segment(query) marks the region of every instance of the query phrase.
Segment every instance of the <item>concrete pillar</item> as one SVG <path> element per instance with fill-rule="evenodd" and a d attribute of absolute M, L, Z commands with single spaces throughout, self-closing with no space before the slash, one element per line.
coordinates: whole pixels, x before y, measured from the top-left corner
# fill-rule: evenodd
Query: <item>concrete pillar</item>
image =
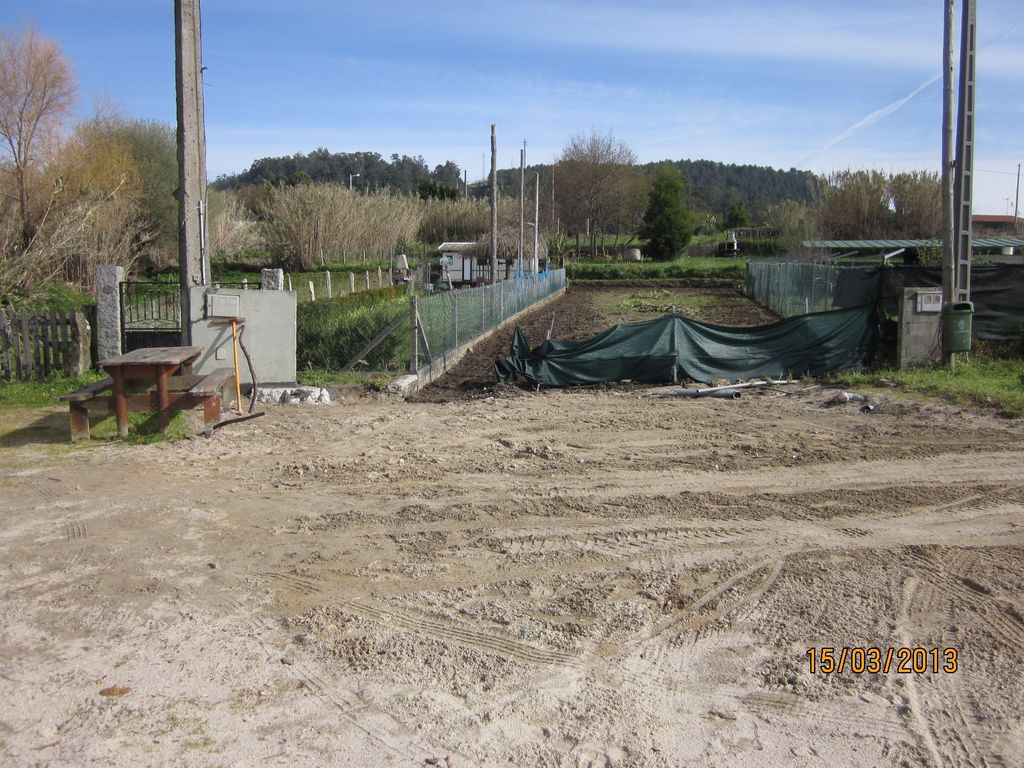
<path fill-rule="evenodd" d="M 284 290 L 284 276 L 283 269 L 261 269 L 261 290 Z"/>
<path fill-rule="evenodd" d="M 193 285 L 206 285 L 209 281 L 209 261 L 205 245 L 206 159 L 201 30 L 199 0 L 175 0 L 175 61 L 177 117 L 178 203 L 178 232 L 182 341 L 186 345 L 190 343 L 191 324 L 189 290 Z"/>
<path fill-rule="evenodd" d="M 97 269 L 97 314 L 97 352 L 99 360 L 122 354 L 121 333 L 121 303 L 120 284 L 124 281 L 125 273 L 122 266 L 100 265 Z"/>

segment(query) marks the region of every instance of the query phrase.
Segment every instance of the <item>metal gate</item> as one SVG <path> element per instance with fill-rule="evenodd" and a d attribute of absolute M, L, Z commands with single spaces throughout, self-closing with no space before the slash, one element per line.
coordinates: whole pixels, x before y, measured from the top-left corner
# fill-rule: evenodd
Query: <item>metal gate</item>
<path fill-rule="evenodd" d="M 121 345 L 124 352 L 147 347 L 176 346 L 181 344 L 180 292 L 178 283 L 150 281 L 124 281 L 120 285 L 121 327 Z"/>

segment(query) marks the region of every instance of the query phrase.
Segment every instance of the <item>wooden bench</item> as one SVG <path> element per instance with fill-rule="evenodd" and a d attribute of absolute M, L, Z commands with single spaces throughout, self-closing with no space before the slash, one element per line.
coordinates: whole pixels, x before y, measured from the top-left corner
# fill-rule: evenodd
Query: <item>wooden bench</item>
<path fill-rule="evenodd" d="M 203 375 L 190 374 L 167 377 L 168 410 L 173 411 L 185 410 L 202 405 L 204 410 L 204 431 L 208 436 L 221 418 L 224 388 L 234 384 L 233 370 L 226 368 L 220 368 Z M 69 403 L 71 441 L 90 440 L 89 412 L 97 412 L 107 415 L 116 413 L 114 397 L 105 393 L 113 387 L 113 379 L 107 378 L 70 393 L 62 395 L 58 398 Z M 127 410 L 133 412 L 160 412 L 160 405 L 157 391 L 147 391 L 142 393 L 126 395 Z"/>

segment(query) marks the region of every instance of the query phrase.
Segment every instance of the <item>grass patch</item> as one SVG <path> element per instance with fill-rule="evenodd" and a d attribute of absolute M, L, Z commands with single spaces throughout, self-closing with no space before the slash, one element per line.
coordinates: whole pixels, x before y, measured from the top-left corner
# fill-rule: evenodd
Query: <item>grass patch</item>
<path fill-rule="evenodd" d="M 304 386 L 331 387 L 347 388 L 351 387 L 362 388 L 374 391 L 382 391 L 390 383 L 392 375 L 384 373 L 347 372 L 332 371 L 320 368 L 297 371 L 297 382 Z"/>
<path fill-rule="evenodd" d="M 0 405 L 33 407 L 55 405 L 59 396 L 105 378 L 101 373 L 90 371 L 79 376 L 70 376 L 55 374 L 36 380 L 21 382 L 0 382 Z"/>
<path fill-rule="evenodd" d="M 746 279 L 746 259 L 733 257 L 726 258 L 683 258 L 668 262 L 570 262 L 566 264 L 566 272 L 568 280 L 645 280 L 668 279 L 722 279 L 742 281 Z"/>
<path fill-rule="evenodd" d="M 700 294 L 689 292 L 676 292 L 666 289 L 654 289 L 646 291 L 640 291 L 618 301 L 615 308 L 621 311 L 639 314 L 651 314 L 664 315 L 675 311 L 679 314 L 689 317 L 699 317 L 703 309 L 722 301 L 722 297 L 716 295 Z"/>
<path fill-rule="evenodd" d="M 953 367 L 923 367 L 900 370 L 886 370 L 863 373 L 849 373 L 835 374 L 830 380 L 848 387 L 876 388 L 880 379 L 894 383 L 903 390 L 933 396 L 954 403 L 973 403 L 997 408 L 1003 415 L 1012 418 L 1024 418 L 1024 360 L 989 360 L 972 358 Z"/>

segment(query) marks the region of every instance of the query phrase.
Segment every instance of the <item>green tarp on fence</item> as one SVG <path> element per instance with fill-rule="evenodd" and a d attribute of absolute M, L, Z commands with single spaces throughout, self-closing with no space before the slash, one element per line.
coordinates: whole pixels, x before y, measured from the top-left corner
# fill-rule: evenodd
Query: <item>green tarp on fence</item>
<path fill-rule="evenodd" d="M 874 356 L 877 340 L 877 324 L 874 305 L 798 316 L 765 326 L 741 328 L 712 325 L 673 315 L 646 322 L 617 325 L 583 342 L 546 341 L 532 351 L 520 328 L 515 329 L 510 355 L 495 361 L 496 374 L 501 382 L 522 375 L 530 384 L 555 387 L 628 380 L 650 383 L 669 383 L 687 378 L 704 383 L 719 379 L 744 380 L 760 377 L 815 376 L 838 370 L 864 368 Z"/>

